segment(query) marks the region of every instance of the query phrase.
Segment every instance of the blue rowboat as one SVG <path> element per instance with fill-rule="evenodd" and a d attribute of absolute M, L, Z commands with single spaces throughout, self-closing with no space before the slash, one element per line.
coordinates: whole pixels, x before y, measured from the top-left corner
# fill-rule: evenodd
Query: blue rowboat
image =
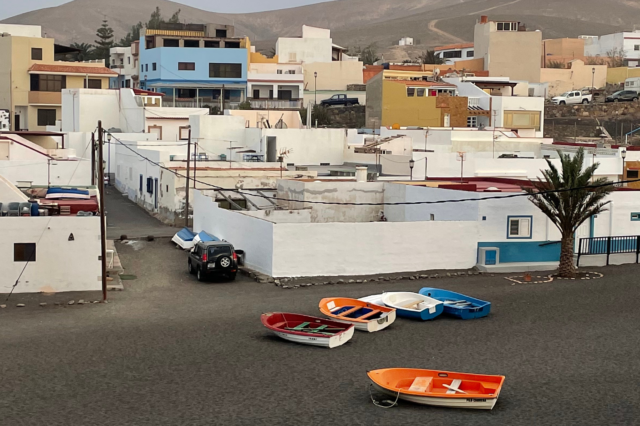
<path fill-rule="evenodd" d="M 490 313 L 491 303 L 462 294 L 442 289 L 424 287 L 418 293 L 433 298 L 442 302 L 444 306 L 444 313 L 455 316 L 462 319 L 473 319 L 485 317 Z"/>
<path fill-rule="evenodd" d="M 408 292 L 391 292 L 382 294 L 382 300 L 385 305 L 396 310 L 398 316 L 406 318 L 422 320 L 430 320 L 440 315 L 443 311 L 443 303 L 433 298 L 416 293 Z"/>

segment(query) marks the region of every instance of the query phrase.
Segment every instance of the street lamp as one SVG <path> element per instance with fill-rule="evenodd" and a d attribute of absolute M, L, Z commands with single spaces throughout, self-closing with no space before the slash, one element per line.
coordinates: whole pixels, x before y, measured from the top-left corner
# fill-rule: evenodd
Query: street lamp
<path fill-rule="evenodd" d="M 596 72 L 595 68 L 592 68 L 592 82 L 591 91 L 592 95 L 594 91 L 594 86 L 595 70 Z"/>
<path fill-rule="evenodd" d="M 415 163 L 415 162 L 412 157 L 409 162 L 410 172 L 410 180 L 413 180 L 413 170 Z"/>
<path fill-rule="evenodd" d="M 318 73 L 316 72 L 314 72 L 314 105 L 318 104 L 317 103 L 317 77 Z"/>
<path fill-rule="evenodd" d="M 627 152 L 626 150 L 622 150 L 621 152 L 622 162 L 622 170 L 621 181 L 625 180 L 624 179 L 625 171 L 625 160 Z M 621 183 L 621 186 L 625 185 Z"/>

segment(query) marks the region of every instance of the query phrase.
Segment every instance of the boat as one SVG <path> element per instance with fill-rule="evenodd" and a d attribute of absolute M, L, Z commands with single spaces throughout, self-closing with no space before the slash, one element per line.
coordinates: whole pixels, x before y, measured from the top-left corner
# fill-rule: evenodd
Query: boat
<path fill-rule="evenodd" d="M 288 341 L 315 346 L 333 348 L 342 345 L 351 339 L 354 333 L 354 326 L 335 321 L 300 314 L 275 312 L 277 313 L 266 313 L 261 315 L 261 320 L 262 324 L 276 335 Z"/>
<path fill-rule="evenodd" d="M 453 408 L 486 409 L 491 410 L 495 405 L 505 378 L 504 376 L 471 374 L 435 370 L 400 368 L 390 368 L 368 371 L 368 376 L 376 390 L 397 399 L 404 400 L 420 404 Z"/>
<path fill-rule="evenodd" d="M 356 299 L 335 297 L 337 298 L 325 298 L 320 301 L 319 306 L 321 312 L 336 321 L 344 323 L 353 324 L 357 330 L 372 332 L 381 330 L 387 327 L 394 322 L 396 315 L 395 309 L 362 301 Z"/>
<path fill-rule="evenodd" d="M 412 319 L 429 320 L 433 319 L 440 315 L 443 311 L 443 302 L 430 297 L 416 293 L 408 292 L 390 292 L 383 294 L 382 301 L 387 306 L 396 309 L 398 316 Z"/>
<path fill-rule="evenodd" d="M 490 313 L 491 307 L 491 303 L 462 294 L 455 292 L 441 289 L 424 287 L 419 292 L 420 294 L 442 301 L 444 305 L 444 313 L 450 315 L 463 319 L 473 319 L 485 317 Z"/>

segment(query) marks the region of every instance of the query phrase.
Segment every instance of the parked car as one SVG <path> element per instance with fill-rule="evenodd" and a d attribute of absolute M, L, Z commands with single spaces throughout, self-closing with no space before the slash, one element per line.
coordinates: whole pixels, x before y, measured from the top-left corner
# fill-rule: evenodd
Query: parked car
<path fill-rule="evenodd" d="M 356 105 L 360 104 L 358 98 L 349 98 L 344 94 L 335 94 L 331 98 L 320 101 L 322 106 L 329 106 L 342 105 L 347 106 Z"/>
<path fill-rule="evenodd" d="M 586 104 L 591 103 L 592 99 L 592 94 L 585 94 L 581 91 L 570 91 L 562 94 L 558 96 L 552 98 L 552 102 L 557 105 L 574 104 Z"/>
<path fill-rule="evenodd" d="M 204 281 L 210 277 L 215 275 L 228 277 L 229 279 L 234 280 L 236 276 L 238 268 L 238 259 L 233 245 L 227 242 L 215 241 L 209 241 L 205 242 L 199 241 L 193 248 L 189 255 L 188 262 L 188 271 L 192 274 L 196 274 L 198 281 Z"/>
<path fill-rule="evenodd" d="M 605 102 L 610 102 L 631 101 L 637 101 L 639 96 L 638 93 L 632 90 L 622 90 L 614 93 L 606 97 Z"/>

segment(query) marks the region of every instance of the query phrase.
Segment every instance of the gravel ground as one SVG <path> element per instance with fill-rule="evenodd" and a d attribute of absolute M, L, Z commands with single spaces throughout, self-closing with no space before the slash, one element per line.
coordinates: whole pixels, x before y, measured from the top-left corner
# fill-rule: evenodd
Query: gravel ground
<path fill-rule="evenodd" d="M 0 313 L 0 354 L 2 378 L 0 382 L 0 418 L 3 425 L 322 425 L 330 424 L 529 425 L 568 425 L 639 424 L 640 342 L 637 279 L 638 265 L 601 268 L 604 279 L 515 285 L 500 276 L 471 276 L 409 281 L 319 286 L 287 290 L 254 282 L 240 276 L 236 282 L 200 283 L 186 273 L 186 255 L 162 239 L 135 246 L 117 245 L 127 274 L 137 274 L 137 279 L 125 282 L 126 291 L 109 293 L 110 304 L 41 307 L 25 298 L 27 307 L 16 308 L 19 297 Z M 330 296 L 359 297 L 387 290 L 417 291 L 422 286 L 443 287 L 492 301 L 492 315 L 481 320 L 463 321 L 443 317 L 426 323 L 399 319 L 387 329 L 370 335 L 359 331 L 347 345 L 331 350 L 297 345 L 278 339 L 260 325 L 259 314 L 279 310 L 319 315 L 318 300 Z M 499 401 L 493 411 L 470 411 L 418 406 L 405 402 L 387 410 L 375 407 L 368 398 L 366 370 L 389 367 L 410 367 L 505 375 L 506 379 Z"/>

